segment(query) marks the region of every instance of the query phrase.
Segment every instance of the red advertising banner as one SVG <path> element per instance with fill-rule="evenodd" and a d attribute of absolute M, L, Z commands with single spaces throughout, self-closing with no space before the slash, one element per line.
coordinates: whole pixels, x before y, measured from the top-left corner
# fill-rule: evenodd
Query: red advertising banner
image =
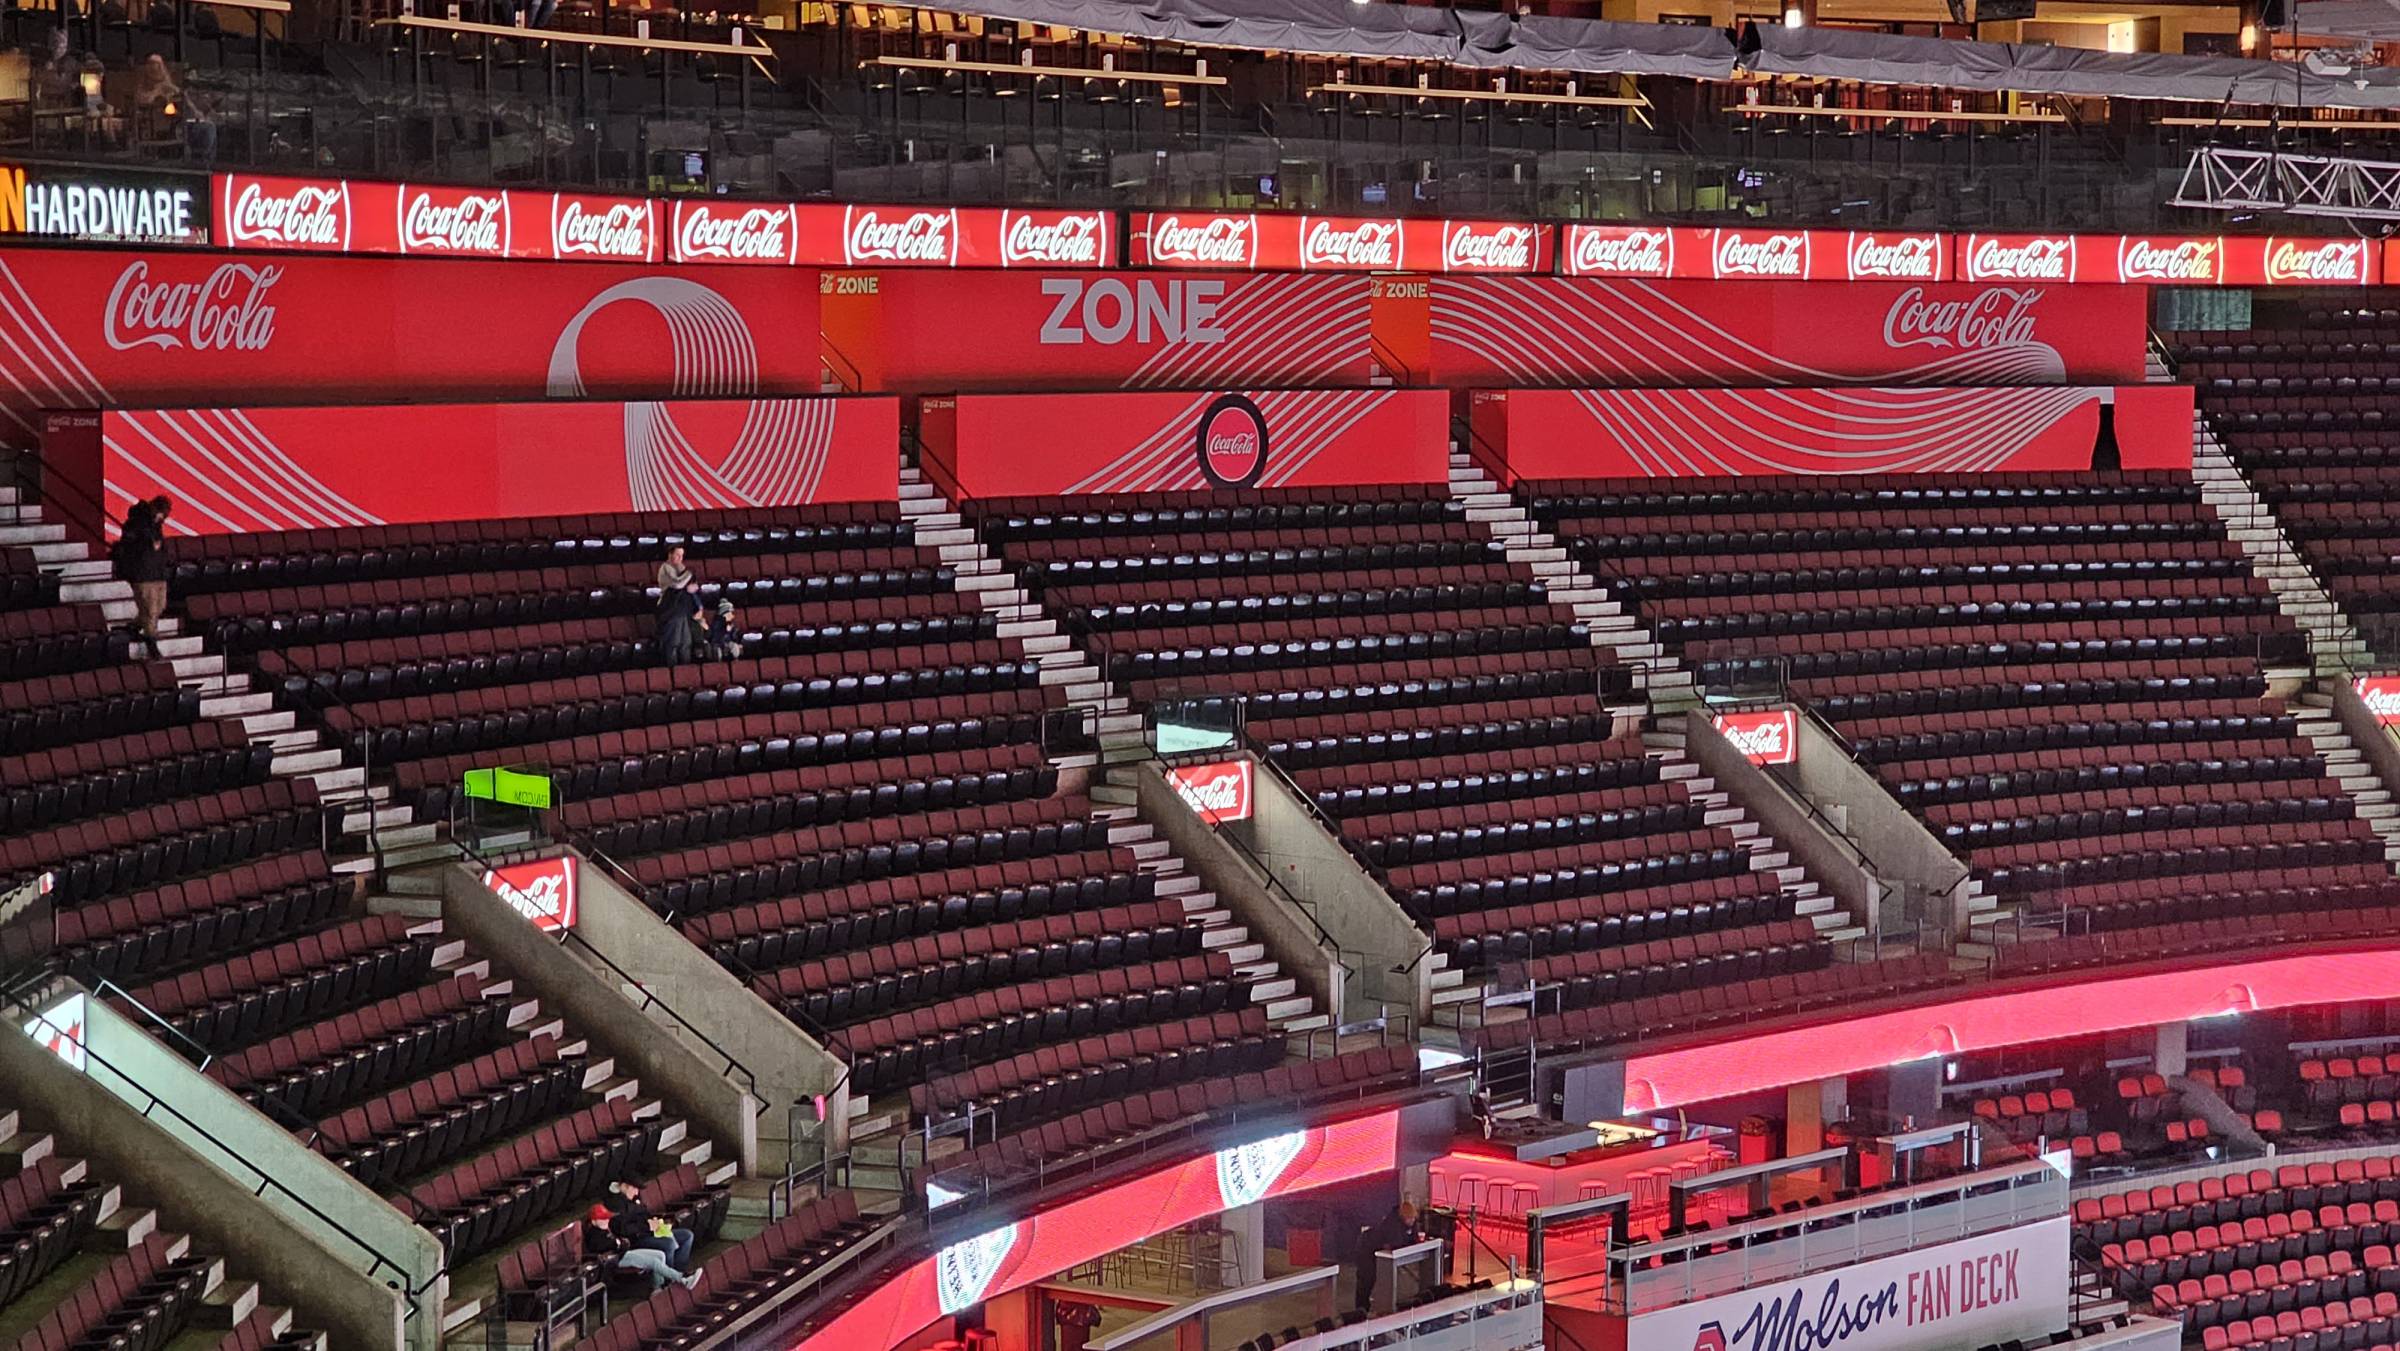
<path fill-rule="evenodd" d="M 920 409 L 927 472 L 938 484 L 965 498 L 1413 483 L 1447 483 L 1448 395 L 1440 390 L 1379 390 L 1098 394 L 976 395 L 925 399 Z"/>
<path fill-rule="evenodd" d="M 238 249 L 548 260 L 656 262 L 662 257 L 658 204 L 645 198 L 349 180 L 319 180 L 222 173 L 216 180 L 216 233 L 219 246 Z"/>
<path fill-rule="evenodd" d="M 1368 277 L 1338 275 L 1075 273 L 1025 270 L 944 273 L 897 271 L 827 271 L 818 277 L 825 365 L 846 388 L 904 393 L 1251 386 L 1317 387 L 1368 384 L 1373 369 Z"/>
<path fill-rule="evenodd" d="M 1485 428 L 1498 427 L 1507 481 L 1640 477 L 2091 470 L 2099 460 L 2103 408 L 2110 405 L 2118 465 L 2124 468 L 2191 468 L 2192 396 L 2186 385 L 2111 389 L 2060 387 L 1958 389 L 1870 387 L 1797 389 L 1519 390 L 1477 399 Z"/>
<path fill-rule="evenodd" d="M 1955 273 L 1961 281 L 2264 286 L 2282 285 L 2361 286 L 2377 284 L 2383 273 L 2377 246 L 2370 240 L 2311 237 L 2235 236 L 1992 235 L 1970 234 L 1955 237 Z"/>
<path fill-rule="evenodd" d="M 1132 214 L 1129 226 L 1129 260 L 1133 266 L 1227 270 L 1384 271 L 1487 274 L 1541 272 L 1549 269 L 1551 227 L 1520 222 L 1340 217 L 1308 215 L 1156 212 Z"/>
<path fill-rule="evenodd" d="M 1863 283 L 1833 287 L 1764 282 L 1607 281 L 1542 278 L 1431 279 L 1428 357 L 1432 382 L 1458 387 L 1558 384 L 1578 387 L 1692 385 L 1801 386 L 1856 382 L 1941 385 L 2139 382 L 2145 374 L 2146 295 L 2139 287 Z M 1406 351 L 1402 337 L 1377 330 L 1379 346 Z"/>
<path fill-rule="evenodd" d="M 222 253 L 0 249 L 0 445 L 29 446 L 40 436 L 40 409 L 182 407 L 220 402 L 319 404 L 416 400 L 511 401 L 546 397 L 707 398 L 817 394 L 821 364 L 805 338 L 818 329 L 817 285 L 809 274 L 763 280 L 723 269 L 574 263 L 532 267 L 487 261 L 242 256 Z"/>
<path fill-rule="evenodd" d="M 481 878 L 484 887 L 496 894 L 542 932 L 562 932 L 574 929 L 578 916 L 578 858 L 568 854 L 486 870 Z"/>
<path fill-rule="evenodd" d="M 1399 1113 L 1387 1111 L 1326 1125 L 1303 1127 L 1185 1160 L 995 1225 L 982 1233 L 951 1243 L 876 1282 L 872 1290 L 797 1345 L 810 1351 L 862 1351 L 910 1344 L 915 1334 L 940 1319 L 1155 1235 L 1228 1210 L 1389 1171 L 1398 1166 Z"/>
<path fill-rule="evenodd" d="M 1785 708 L 1720 714 L 1714 718 L 1713 728 L 1754 765 L 1788 765 L 1797 760 L 1797 721 L 1795 709 Z"/>
<path fill-rule="evenodd" d="M 1571 224 L 1563 226 L 1559 271 L 1570 276 L 1655 279 L 1892 281 L 1934 283 L 1950 278 L 1950 250 L 1947 236 L 1934 232 L 1839 231 L 1794 229 L 1661 227 Z"/>
<path fill-rule="evenodd" d="M 756 203 L 705 199 L 679 199 L 674 203 L 671 252 L 674 261 L 854 267 L 1010 268 L 1102 268 L 1116 265 L 1115 214 L 1104 210 L 1079 211 Z"/>
<path fill-rule="evenodd" d="M 2361 676 L 2356 678 L 2354 685 L 2356 692 L 2380 725 L 2388 727 L 2400 724 L 2400 676 Z"/>
<path fill-rule="evenodd" d="M 1246 759 L 1171 768 L 1166 771 L 1167 781 L 1183 802 L 1206 824 L 1214 826 L 1249 820 L 1253 813 L 1253 764 Z"/>
<path fill-rule="evenodd" d="M 898 405 L 891 398 L 619 402 L 131 410 L 101 413 L 102 477 L 112 515 L 138 497 L 164 493 L 178 501 L 172 527 L 180 533 L 204 534 L 470 519 L 898 499 Z"/>

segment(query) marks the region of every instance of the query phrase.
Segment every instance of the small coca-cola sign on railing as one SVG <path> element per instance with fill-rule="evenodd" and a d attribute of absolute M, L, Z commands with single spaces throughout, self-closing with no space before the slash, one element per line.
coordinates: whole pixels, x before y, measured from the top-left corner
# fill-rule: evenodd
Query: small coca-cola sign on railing
<path fill-rule="evenodd" d="M 2400 725 L 2400 676 L 2359 676 L 2354 683 L 2354 688 L 2368 710 L 2376 719 L 2379 724 L 2387 727 Z"/>
<path fill-rule="evenodd" d="M 1170 785 L 1203 822 L 1214 826 L 1251 819 L 1253 810 L 1253 766 L 1247 759 L 1170 768 L 1166 776 Z"/>
<path fill-rule="evenodd" d="M 483 875 L 483 884 L 543 932 L 563 932 L 575 927 L 578 911 L 578 859 L 572 854 L 488 870 Z"/>
<path fill-rule="evenodd" d="M 1714 720 L 1715 730 L 1754 765 L 1786 765 L 1796 762 L 1796 713 L 1790 709 L 1719 714 Z"/>

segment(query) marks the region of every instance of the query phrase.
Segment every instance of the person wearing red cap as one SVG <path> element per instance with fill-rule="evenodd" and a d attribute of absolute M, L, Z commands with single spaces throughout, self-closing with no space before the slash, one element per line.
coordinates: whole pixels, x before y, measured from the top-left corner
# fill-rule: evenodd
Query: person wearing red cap
<path fill-rule="evenodd" d="M 655 1247 L 629 1245 L 615 1233 L 615 1223 L 619 1217 L 604 1204 L 594 1203 L 587 1212 L 584 1235 L 586 1253 L 603 1257 L 613 1256 L 617 1269 L 642 1272 L 650 1276 L 653 1290 L 662 1289 L 670 1280 L 690 1290 L 699 1284 L 698 1273 L 686 1274 L 669 1263 L 666 1253 Z"/>

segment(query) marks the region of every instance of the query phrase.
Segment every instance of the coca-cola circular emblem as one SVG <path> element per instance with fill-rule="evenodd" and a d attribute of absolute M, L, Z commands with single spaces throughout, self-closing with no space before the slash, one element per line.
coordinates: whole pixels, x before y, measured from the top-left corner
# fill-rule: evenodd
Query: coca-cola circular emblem
<path fill-rule="evenodd" d="M 1264 473 L 1268 454 L 1268 432 L 1263 414 L 1254 402 L 1240 394 L 1224 394 L 1212 402 L 1199 419 L 1196 445 L 1199 467 L 1210 482 L 1220 488 L 1240 488 L 1255 485 Z"/>

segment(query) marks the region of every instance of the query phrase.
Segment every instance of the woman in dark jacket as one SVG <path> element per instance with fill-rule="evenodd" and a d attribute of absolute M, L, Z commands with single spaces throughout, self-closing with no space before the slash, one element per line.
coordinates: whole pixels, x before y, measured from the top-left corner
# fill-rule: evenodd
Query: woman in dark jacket
<path fill-rule="evenodd" d="M 116 576 L 132 585 L 136 607 L 135 632 L 150 645 L 152 656 L 157 655 L 157 623 L 165 608 L 169 563 L 164 546 L 163 530 L 174 503 L 164 495 L 133 505 L 126 513 L 119 541 L 110 554 Z"/>

